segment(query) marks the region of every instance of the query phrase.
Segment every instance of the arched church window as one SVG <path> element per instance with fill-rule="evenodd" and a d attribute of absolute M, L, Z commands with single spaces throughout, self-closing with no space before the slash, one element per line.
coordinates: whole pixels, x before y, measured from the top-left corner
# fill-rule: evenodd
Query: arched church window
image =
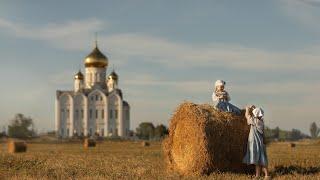
<path fill-rule="evenodd" d="M 92 117 L 92 109 L 89 110 L 89 116 L 91 120 Z"/>
<path fill-rule="evenodd" d="M 98 101 L 99 96 L 97 94 L 96 97 L 96 101 Z"/>
<path fill-rule="evenodd" d="M 85 118 L 84 117 L 84 112 L 82 108 L 81 110 L 81 119 Z"/>
<path fill-rule="evenodd" d="M 77 120 L 79 117 L 79 113 L 78 109 L 76 109 L 75 114 L 76 114 L 75 117 Z"/>
<path fill-rule="evenodd" d="M 111 110 L 109 111 L 110 117 L 111 120 L 113 117 L 113 113 L 112 115 L 113 111 Z"/>
<path fill-rule="evenodd" d="M 70 112 L 68 108 L 67 110 L 67 113 L 66 114 L 68 120 L 69 118 L 70 114 L 69 116 Z"/>

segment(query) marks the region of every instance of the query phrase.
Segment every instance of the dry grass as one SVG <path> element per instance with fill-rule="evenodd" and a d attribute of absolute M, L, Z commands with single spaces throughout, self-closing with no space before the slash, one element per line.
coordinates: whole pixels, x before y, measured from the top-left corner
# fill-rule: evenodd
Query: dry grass
<path fill-rule="evenodd" d="M 12 154 L 7 153 L 7 144 L 2 142 L 0 150 L 0 179 L 182 179 L 249 179 L 251 175 L 231 173 L 213 173 L 207 176 L 194 176 L 182 177 L 175 173 L 166 173 L 160 142 L 154 142 L 147 148 L 141 146 L 141 142 L 123 142 L 105 141 L 107 142 L 98 143 L 96 147 L 91 149 L 84 149 L 82 143 L 58 144 L 54 144 L 28 143 L 28 150 L 26 153 Z M 271 143 L 267 148 L 270 164 L 270 170 L 275 179 L 320 179 L 320 145 L 312 141 L 307 142 L 297 142 L 295 148 L 289 148 L 287 143 Z"/>

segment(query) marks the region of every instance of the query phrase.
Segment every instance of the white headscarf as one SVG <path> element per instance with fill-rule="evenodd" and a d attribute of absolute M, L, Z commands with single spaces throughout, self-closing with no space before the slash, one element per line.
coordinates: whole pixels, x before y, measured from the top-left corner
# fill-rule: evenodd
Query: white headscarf
<path fill-rule="evenodd" d="M 221 80 L 217 80 L 215 83 L 215 87 L 219 86 L 223 86 L 227 83 L 225 81 Z"/>
<path fill-rule="evenodd" d="M 256 108 L 252 111 L 252 112 L 254 116 L 254 117 L 258 118 L 259 117 L 263 117 L 264 116 L 264 112 L 263 109 L 262 109 L 258 107 Z"/>

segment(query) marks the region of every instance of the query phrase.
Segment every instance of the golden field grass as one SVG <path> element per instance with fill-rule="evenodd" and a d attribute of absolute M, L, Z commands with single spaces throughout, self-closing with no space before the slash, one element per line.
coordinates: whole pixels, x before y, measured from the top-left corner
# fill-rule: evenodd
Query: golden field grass
<path fill-rule="evenodd" d="M 164 163 L 160 142 L 151 142 L 151 146 L 147 147 L 142 147 L 141 142 L 123 141 L 105 141 L 97 144 L 96 148 L 84 149 L 81 143 L 61 143 L 57 144 L 47 143 L 29 143 L 27 153 L 7 154 L 6 143 L 1 143 L 0 154 L 0 179 L 249 179 L 253 177 L 245 174 L 225 173 L 214 173 L 208 176 L 182 177 L 175 173 L 167 172 Z M 301 142 L 297 142 L 297 146 L 294 148 L 289 147 L 288 143 L 272 143 L 267 148 L 269 159 L 269 168 L 274 179 L 320 179 L 320 142 L 314 141 L 305 141 Z"/>

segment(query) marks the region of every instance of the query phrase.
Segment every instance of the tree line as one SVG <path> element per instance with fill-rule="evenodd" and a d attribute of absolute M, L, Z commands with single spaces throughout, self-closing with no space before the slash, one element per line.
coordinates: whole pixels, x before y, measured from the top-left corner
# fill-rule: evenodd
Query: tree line
<path fill-rule="evenodd" d="M 37 135 L 34 129 L 34 125 L 32 117 L 28 117 L 18 112 L 10 122 L 6 132 L 5 127 L 1 133 L 0 131 L 0 137 L 5 136 L 16 138 L 20 138 L 22 139 L 36 137 Z M 273 129 L 268 127 L 265 128 L 265 135 L 266 139 L 273 141 L 289 141 L 287 140 L 293 141 L 305 138 L 318 138 L 320 133 L 320 128 L 314 121 L 310 126 L 309 130 L 310 132 L 310 136 L 303 133 L 297 129 L 292 129 L 291 131 L 283 130 L 278 127 Z M 168 133 L 168 129 L 165 125 L 161 124 L 156 126 L 150 122 L 142 122 L 136 129 L 136 131 L 131 133 L 133 135 L 135 134 L 139 139 L 150 140 L 157 140 L 164 138 Z"/>

